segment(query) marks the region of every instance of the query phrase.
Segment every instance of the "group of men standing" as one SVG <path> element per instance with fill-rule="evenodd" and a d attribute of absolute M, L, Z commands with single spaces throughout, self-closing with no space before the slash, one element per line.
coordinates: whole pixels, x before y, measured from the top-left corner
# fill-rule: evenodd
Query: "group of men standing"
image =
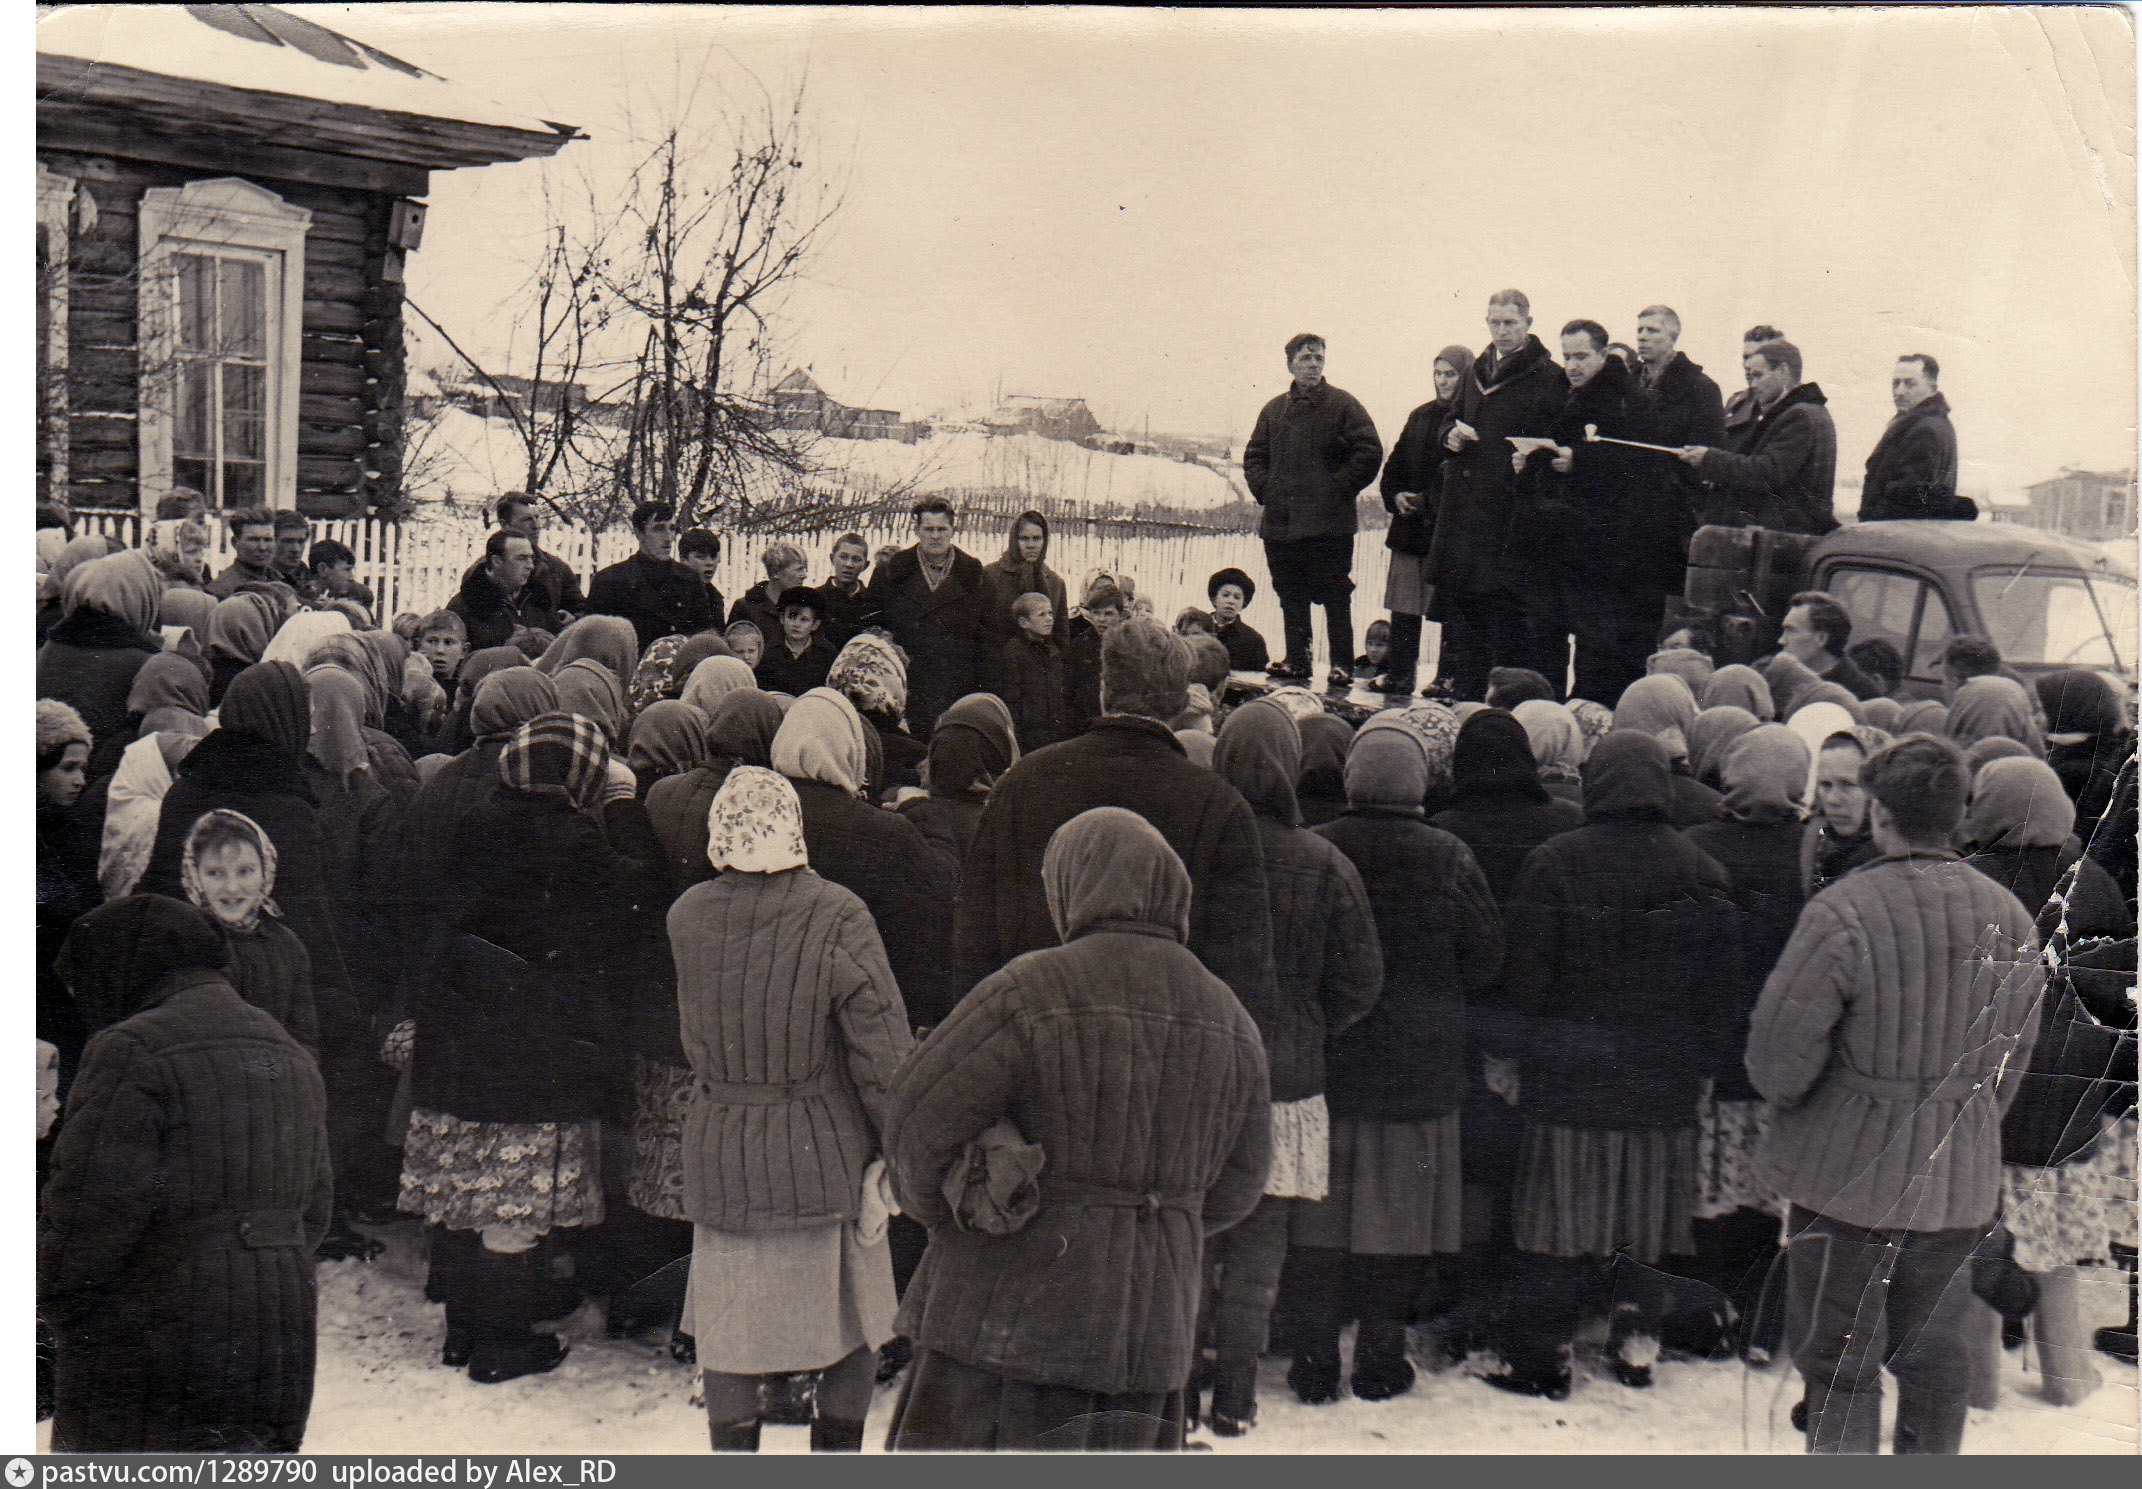
<path fill-rule="evenodd" d="M 1561 328 L 1559 364 L 1532 329 L 1531 306 L 1521 290 L 1491 295 L 1485 317 L 1490 344 L 1476 355 L 1454 346 L 1436 358 L 1437 398 L 1415 410 L 1389 459 L 1361 402 L 1324 380 L 1325 342 L 1307 333 L 1286 343 L 1292 386 L 1263 407 L 1244 453 L 1245 483 L 1264 510 L 1259 529 L 1284 616 L 1285 656 L 1269 670 L 1289 682 L 1311 678 L 1312 606 L 1324 605 L 1335 687 L 1346 685 L 1353 643 L 1350 572 L 1358 495 L 1383 463 L 1383 501 L 1393 516 L 1392 649 L 1378 691 L 1411 694 L 1421 619 L 1442 624 L 1439 682 L 1463 698 L 1482 698 L 1492 666 L 1530 667 L 1559 688 L 1575 656 L 1575 695 L 1610 701 L 1643 672 L 1672 596 L 1681 591 L 1691 534 L 1710 522 L 1817 535 L 1831 530 L 1837 435 L 1820 386 L 1806 379 L 1801 350 L 1769 325 L 1749 330 L 1742 345 L 1746 389 L 1726 403 L 1716 382 L 1677 347 L 1682 322 L 1665 304 L 1640 311 L 1634 348 L 1613 342 L 1599 322 L 1579 318 Z M 1957 446 L 1934 357 L 1914 353 L 1899 359 L 1891 387 L 1897 414 L 1868 458 L 1859 520 L 1975 517 L 1975 505 L 1956 496 Z"/>

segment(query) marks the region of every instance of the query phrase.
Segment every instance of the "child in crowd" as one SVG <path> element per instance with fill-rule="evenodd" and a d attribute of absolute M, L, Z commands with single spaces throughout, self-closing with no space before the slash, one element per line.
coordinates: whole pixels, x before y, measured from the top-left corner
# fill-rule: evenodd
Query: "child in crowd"
<path fill-rule="evenodd" d="M 784 588 L 778 606 L 780 633 L 755 669 L 760 688 L 799 697 L 813 688 L 824 686 L 837 651 L 819 634 L 823 621 L 824 602 L 819 592 L 805 585 Z"/>
<path fill-rule="evenodd" d="M 868 545 L 859 534 L 847 533 L 837 540 L 831 554 L 831 577 L 819 588 L 823 606 L 821 635 L 836 652 L 862 628 L 868 608 L 861 574 L 870 562 Z"/>
<path fill-rule="evenodd" d="M 720 538 L 706 528 L 693 528 L 680 536 L 677 549 L 678 561 L 693 572 L 707 589 L 712 616 L 719 618 L 725 613 L 723 597 L 713 581 L 720 555 Z"/>
<path fill-rule="evenodd" d="M 1077 730 L 1102 713 L 1102 704 L 1099 694 L 1102 644 L 1107 634 L 1129 616 L 1129 603 L 1117 580 L 1104 577 L 1091 584 L 1082 600 L 1081 610 L 1091 629 L 1075 637 L 1066 648 L 1063 666 L 1066 708 L 1070 727 Z"/>
<path fill-rule="evenodd" d="M 1391 627 L 1387 619 L 1379 619 L 1372 622 L 1365 633 L 1365 654 L 1354 660 L 1351 670 L 1355 678 L 1364 680 L 1375 677 L 1383 672 L 1389 652 Z"/>
<path fill-rule="evenodd" d="M 1255 595 L 1255 582 L 1240 568 L 1225 568 L 1213 574 L 1208 581 L 1208 597 L 1212 604 L 1215 623 L 1214 635 L 1228 650 L 1232 670 L 1263 672 L 1269 665 L 1269 653 L 1263 636 L 1241 620 L 1241 615 Z"/>
<path fill-rule="evenodd" d="M 467 654 L 467 635 L 464 621 L 458 613 L 447 609 L 440 609 L 423 618 L 419 631 L 418 653 L 431 667 L 434 679 L 450 697 L 456 687 L 460 668 Z"/>
<path fill-rule="evenodd" d="M 1053 641 L 1054 607 L 1050 598 L 1036 591 L 1018 596 L 1012 607 L 1016 633 L 1003 645 L 998 661 L 1000 696 L 1012 713 L 1021 753 L 1029 753 L 1069 737 L 1072 728 L 1067 709 L 1065 657 Z"/>
<path fill-rule="evenodd" d="M 324 539 L 313 543 L 308 556 L 308 566 L 318 598 L 354 600 L 369 612 L 376 603 L 372 591 L 354 578 L 355 556 L 347 546 L 333 539 Z"/>
<path fill-rule="evenodd" d="M 1215 620 L 1209 612 L 1193 607 L 1187 607 L 1178 614 L 1174 629 L 1178 636 L 1187 637 L 1195 634 L 1209 636 L 1215 636 Z"/>
<path fill-rule="evenodd" d="M 299 1044 L 318 1057 L 320 1036 L 309 953 L 295 933 L 280 923 L 272 898 L 277 856 L 272 843 L 254 820 L 233 810 L 218 809 L 202 814 L 187 836 L 181 858 L 181 881 L 189 901 L 219 922 L 230 948 L 229 983 L 242 999 L 274 1017 Z"/>
<path fill-rule="evenodd" d="M 399 637 L 414 651 L 419 646 L 424 620 L 423 614 L 418 612 L 403 612 L 396 615 L 390 628 L 395 635 Z"/>
<path fill-rule="evenodd" d="M 724 639 L 734 653 L 755 671 L 763 656 L 765 650 L 763 633 L 757 625 L 747 620 L 734 623 L 724 631 Z"/>

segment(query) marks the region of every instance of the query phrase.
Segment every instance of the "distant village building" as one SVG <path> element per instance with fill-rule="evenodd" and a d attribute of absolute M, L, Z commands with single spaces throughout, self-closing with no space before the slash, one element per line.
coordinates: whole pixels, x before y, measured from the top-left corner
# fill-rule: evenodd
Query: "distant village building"
<path fill-rule="evenodd" d="M 402 298 L 406 255 L 421 245 L 429 172 L 554 155 L 578 130 L 508 111 L 439 76 L 267 4 L 183 6 L 83 5 L 51 8 L 37 21 L 38 493 L 80 508 L 149 511 L 178 485 L 203 491 L 212 509 L 261 504 L 322 517 L 356 516 L 399 502 L 405 404 Z"/>
<path fill-rule="evenodd" d="M 831 398 L 804 368 L 792 370 L 770 390 L 778 428 L 816 432 L 826 437 L 850 439 L 883 439 L 912 444 L 929 433 L 929 426 L 924 422 L 903 420 L 898 411 L 852 407 Z"/>
<path fill-rule="evenodd" d="M 981 421 L 991 432 L 1003 434 L 1029 432 L 1049 438 L 1089 444 L 1102 432 L 1102 426 L 1082 398 L 1062 398 L 1012 395 Z"/>
<path fill-rule="evenodd" d="M 2055 478 L 2026 487 L 2027 508 L 2010 508 L 2000 514 L 2003 518 L 2085 541 L 2106 541 L 2133 536 L 2137 526 L 2137 496 L 2135 474 L 2130 471 L 2102 473 L 2068 469 Z"/>

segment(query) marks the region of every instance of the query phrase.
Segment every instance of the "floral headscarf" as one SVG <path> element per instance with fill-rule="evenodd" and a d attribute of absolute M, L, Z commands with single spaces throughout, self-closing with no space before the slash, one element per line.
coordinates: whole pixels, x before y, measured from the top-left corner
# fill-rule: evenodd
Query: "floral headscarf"
<path fill-rule="evenodd" d="M 170 578 L 183 583 L 197 584 L 203 577 L 200 561 L 208 546 L 208 535 L 204 526 L 192 519 L 170 519 L 154 522 L 145 537 L 144 551 L 160 572 Z M 186 554 L 187 541 L 190 537 L 195 553 L 190 561 Z"/>
<path fill-rule="evenodd" d="M 741 764 L 730 771 L 711 803 L 707 823 L 707 858 L 716 871 L 732 869 L 748 873 L 771 874 L 809 865 L 799 802 L 790 782 L 771 769 Z"/>
<path fill-rule="evenodd" d="M 722 698 L 732 692 L 756 687 L 756 678 L 750 667 L 739 658 L 732 655 L 709 656 L 695 664 L 680 692 L 680 699 L 711 717 Z"/>
<path fill-rule="evenodd" d="M 531 793 L 563 797 L 575 807 L 586 811 L 594 806 L 608 779 L 609 749 L 598 726 L 577 714 L 554 712 L 541 715 L 520 726 L 508 739 L 498 759 L 501 778 L 507 787 Z"/>
<path fill-rule="evenodd" d="M 627 689 L 628 702 L 637 715 L 656 702 L 675 697 L 673 671 L 675 658 L 685 639 L 682 635 L 672 634 L 654 640 L 641 657 Z"/>
<path fill-rule="evenodd" d="M 1584 742 L 1584 757 L 1588 758 L 1598 742 L 1614 728 L 1614 714 L 1604 705 L 1591 700 L 1575 699 L 1565 705 L 1578 726 Z"/>
<path fill-rule="evenodd" d="M 1449 788 L 1453 782 L 1453 761 L 1456 742 L 1461 725 L 1454 711 L 1439 702 L 1423 701 L 1404 709 L 1403 717 L 1419 732 L 1426 756 L 1428 772 L 1428 792 L 1434 792 Z"/>
<path fill-rule="evenodd" d="M 870 733 L 847 696 L 829 687 L 811 689 L 788 710 L 774 738 L 771 753 L 772 770 L 795 780 L 808 780 L 830 785 L 851 795 L 860 795 L 867 777 L 867 737 Z"/>
<path fill-rule="evenodd" d="M 263 915 L 280 919 L 280 912 L 271 898 L 276 875 L 277 855 L 273 842 L 253 819 L 234 810 L 214 809 L 203 814 L 190 829 L 183 845 L 180 872 L 182 888 L 193 905 L 214 917 L 209 909 L 207 892 L 199 877 L 198 860 L 200 843 L 213 832 L 234 832 L 250 840 L 258 852 L 262 869 L 262 902 L 256 911 L 234 929 L 244 932 L 254 930 Z"/>
<path fill-rule="evenodd" d="M 1308 719 L 1325 712 L 1322 700 L 1308 688 L 1295 685 L 1290 685 L 1276 689 L 1264 695 L 1266 699 L 1283 708 L 1298 726 Z"/>
<path fill-rule="evenodd" d="M 852 638 L 836 656 L 828 672 L 827 686 L 845 695 L 859 710 L 876 711 L 896 718 L 903 717 L 908 694 L 906 668 L 889 640 L 866 630 Z"/>

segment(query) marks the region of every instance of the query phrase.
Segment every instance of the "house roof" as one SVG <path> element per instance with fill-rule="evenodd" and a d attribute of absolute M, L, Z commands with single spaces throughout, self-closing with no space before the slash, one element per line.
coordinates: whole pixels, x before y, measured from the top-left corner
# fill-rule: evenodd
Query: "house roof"
<path fill-rule="evenodd" d="M 824 391 L 803 368 L 796 368 L 781 379 L 774 387 L 773 391 L 789 391 L 812 392 L 825 396 Z"/>
<path fill-rule="evenodd" d="M 38 98 L 41 115 L 83 105 L 139 116 L 150 122 L 225 125 L 261 142 L 439 169 L 549 156 L 580 133 L 572 126 L 539 119 L 488 100 L 470 89 L 272 5 L 69 5 L 52 10 L 37 21 Z"/>
<path fill-rule="evenodd" d="M 2099 483 L 2106 486 L 2121 487 L 2132 485 L 2135 479 L 2134 474 L 2128 471 L 2106 473 L 2075 469 L 2065 469 L 2057 476 L 2044 481 L 2031 484 L 2024 489 L 2031 491 L 2054 486 L 2070 481 L 2079 480 Z"/>

